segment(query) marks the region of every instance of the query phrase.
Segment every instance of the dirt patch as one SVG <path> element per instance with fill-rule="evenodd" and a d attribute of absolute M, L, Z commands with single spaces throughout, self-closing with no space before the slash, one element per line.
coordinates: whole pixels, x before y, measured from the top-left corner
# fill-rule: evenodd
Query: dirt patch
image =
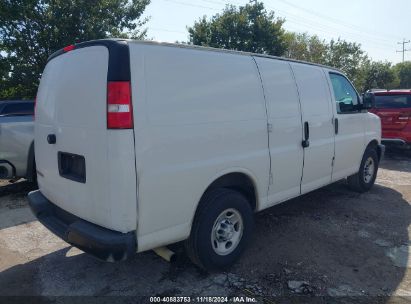
<path fill-rule="evenodd" d="M 28 206 L 26 198 L 28 193 L 36 188 L 36 185 L 23 180 L 18 181 L 14 183 L 10 183 L 0 179 L 0 230 L 6 228 L 30 222 L 35 220 Z"/>

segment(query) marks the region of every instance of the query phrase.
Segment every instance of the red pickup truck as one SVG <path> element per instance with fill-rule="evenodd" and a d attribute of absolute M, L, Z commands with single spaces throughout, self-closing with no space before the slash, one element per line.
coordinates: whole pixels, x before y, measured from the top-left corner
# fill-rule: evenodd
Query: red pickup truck
<path fill-rule="evenodd" d="M 382 134 L 382 141 L 388 145 L 390 144 L 411 148 L 411 89 L 406 90 L 382 90 L 366 93 L 367 98 L 370 98 L 372 106 L 369 111 L 377 115 L 381 118 Z"/>

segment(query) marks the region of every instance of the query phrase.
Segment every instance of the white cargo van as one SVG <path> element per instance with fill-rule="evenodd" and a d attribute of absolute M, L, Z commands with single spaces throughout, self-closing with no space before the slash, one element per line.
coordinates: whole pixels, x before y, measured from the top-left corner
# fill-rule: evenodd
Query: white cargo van
<path fill-rule="evenodd" d="M 352 84 L 340 71 L 327 67 L 268 56 L 198 47 L 124 40 L 100 40 L 71 45 L 50 56 L 38 91 L 35 122 L 35 150 L 39 189 L 29 194 L 30 205 L 37 218 L 53 232 L 69 243 L 104 260 L 113 261 L 126 259 L 136 253 L 184 240 L 188 254 L 197 265 L 207 269 L 213 269 L 232 264 L 243 250 L 253 231 L 253 213 L 347 177 L 350 185 L 358 191 L 367 191 L 373 186 L 384 147 L 380 143 L 380 118 L 367 112 Z"/>

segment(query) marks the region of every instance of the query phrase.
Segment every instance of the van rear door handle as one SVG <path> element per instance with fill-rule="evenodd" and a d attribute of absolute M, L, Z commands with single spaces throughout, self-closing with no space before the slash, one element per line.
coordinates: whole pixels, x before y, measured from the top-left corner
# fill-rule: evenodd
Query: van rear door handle
<path fill-rule="evenodd" d="M 302 142 L 302 147 L 305 148 L 309 147 L 309 124 L 308 122 L 304 122 L 304 140 Z"/>
<path fill-rule="evenodd" d="M 335 134 L 338 134 L 339 128 L 339 123 L 338 118 L 335 118 L 334 120 L 334 124 Z"/>
<path fill-rule="evenodd" d="M 54 134 L 49 134 L 47 137 L 47 142 L 50 144 L 55 144 L 56 142 L 56 135 Z"/>

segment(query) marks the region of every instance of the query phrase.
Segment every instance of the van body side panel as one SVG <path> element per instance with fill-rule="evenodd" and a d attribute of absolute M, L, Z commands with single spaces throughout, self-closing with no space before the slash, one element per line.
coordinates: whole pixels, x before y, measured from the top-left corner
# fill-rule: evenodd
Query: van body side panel
<path fill-rule="evenodd" d="M 302 121 L 309 123 L 309 147 L 304 149 L 304 163 L 301 187 L 301 193 L 305 193 L 314 190 L 331 182 L 332 165 L 334 154 L 334 135 L 333 118 L 331 98 L 324 73 L 320 67 L 307 65 L 298 63 L 291 63 L 298 89 L 302 111 Z"/>
<path fill-rule="evenodd" d="M 272 126 L 272 130 L 269 134 L 271 165 L 273 180 L 269 188 L 267 206 L 277 203 L 296 196 L 300 194 L 300 187 L 303 163 L 302 133 L 301 112 L 298 94 L 295 82 L 292 73 L 291 68 L 288 62 L 267 58 L 255 57 L 261 76 L 264 88 L 264 92 L 267 103 L 268 113 L 268 121 Z"/>
<path fill-rule="evenodd" d="M 108 49 L 103 46 L 91 46 L 72 51 L 58 56 L 49 61 L 42 76 L 37 98 L 35 132 L 35 150 L 39 189 L 49 201 L 66 211 L 94 224 L 113 230 L 125 233 L 136 229 L 136 180 L 133 130 L 107 130 L 106 115 L 107 76 L 109 55 Z M 85 183 L 77 181 L 62 176 L 59 171 L 59 152 L 84 158 L 85 166 Z M 53 133 L 56 137 L 56 144 L 49 144 L 46 137 Z"/>
<path fill-rule="evenodd" d="M 382 135 L 381 121 L 379 117 L 375 114 L 368 112 L 367 113 L 365 120 L 365 134 L 364 149 L 371 141 L 376 140 L 379 144 L 381 143 Z"/>
<path fill-rule="evenodd" d="M 257 68 L 251 56 L 238 55 L 191 49 L 132 43 L 130 45 L 133 104 L 135 127 L 136 164 L 139 182 L 138 221 L 137 237 L 140 251 L 182 240 L 188 237 L 196 208 L 206 188 L 218 177 L 231 172 L 244 172 L 252 179 L 256 187 L 259 202 L 265 202 L 267 193 L 269 170 L 269 155 L 267 139 L 267 125 L 265 104 Z"/>
<path fill-rule="evenodd" d="M 339 132 L 335 137 L 335 159 L 332 180 L 336 181 L 358 172 L 365 149 L 364 143 L 365 139 L 365 126 L 367 113 L 358 113 L 354 114 L 336 114 L 339 122 Z"/>

